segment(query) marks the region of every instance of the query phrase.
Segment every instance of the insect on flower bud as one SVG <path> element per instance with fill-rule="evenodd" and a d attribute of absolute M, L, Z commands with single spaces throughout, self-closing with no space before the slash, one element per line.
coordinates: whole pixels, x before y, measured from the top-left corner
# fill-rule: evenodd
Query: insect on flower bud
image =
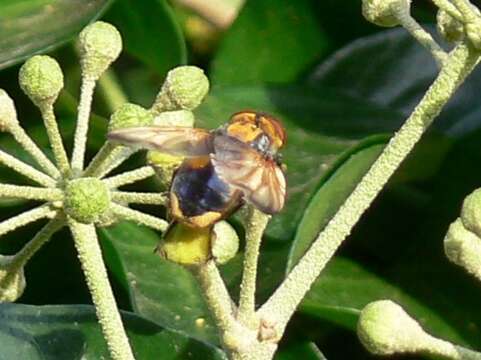
<path fill-rule="evenodd" d="M 162 244 L 157 248 L 157 253 L 168 260 L 183 265 L 190 266 L 201 265 L 211 258 L 210 244 L 211 242 L 211 228 L 192 228 L 177 222 L 166 233 Z"/>
<path fill-rule="evenodd" d="M 440 35 L 447 41 L 453 43 L 461 41 L 465 35 L 464 31 L 464 27 L 462 23 L 454 18 L 445 11 L 439 8 L 437 15 L 437 29 Z"/>
<path fill-rule="evenodd" d="M 465 198 L 462 208 L 461 213 L 461 219 L 463 224 L 465 228 L 479 236 L 481 236 L 481 189 L 477 189 Z"/>
<path fill-rule="evenodd" d="M 358 323 L 357 330 L 358 335 L 362 343 L 371 353 L 379 355 L 391 355 L 397 353 L 410 353 L 419 351 L 425 349 L 426 345 L 429 340 L 430 336 L 426 334 L 419 324 L 413 319 L 397 304 L 389 300 L 382 300 L 368 304 L 361 312 Z"/>
<path fill-rule="evenodd" d="M 362 13 L 366 20 L 379 26 L 386 27 L 392 27 L 400 25 L 399 19 L 397 14 L 399 10 L 405 7 L 405 9 L 409 9 L 410 5 L 410 0 L 362 0 Z"/>
<path fill-rule="evenodd" d="M 13 101 L 7 93 L 7 92 L 0 88 L 0 131 L 7 131 L 13 127 L 11 126 L 17 125 L 18 123 L 17 115 L 14 103 Z"/>
<path fill-rule="evenodd" d="M 39 106 L 47 102 L 53 105 L 64 85 L 64 80 L 62 71 L 56 60 L 48 56 L 40 55 L 36 55 L 25 62 L 21 68 L 19 74 L 19 84 L 26 95 L 31 99 L 33 103 Z"/>
<path fill-rule="evenodd" d="M 68 182 L 65 191 L 64 207 L 67 214 L 79 222 L 84 223 L 92 223 L 100 219 L 107 211 L 110 205 L 110 194 L 105 184 L 100 180 L 96 178 L 80 178 Z"/>
<path fill-rule="evenodd" d="M 157 115 L 164 111 L 179 110 L 192 110 L 200 104 L 206 95 L 209 89 L 209 81 L 202 69 L 194 66 L 181 66 L 170 70 L 160 92 L 157 97 L 155 102 L 152 107 L 152 111 Z"/>
<path fill-rule="evenodd" d="M 147 152 L 147 163 L 155 168 L 157 180 L 159 181 L 161 187 L 165 189 L 169 188 L 175 171 L 180 165 L 185 157 L 172 155 L 151 150 Z"/>
<path fill-rule="evenodd" d="M 220 221 L 214 225 L 211 243 L 211 251 L 216 263 L 219 264 L 225 264 L 230 260 L 237 254 L 239 247 L 239 238 L 235 230 L 228 222 L 224 221 Z"/>
<path fill-rule="evenodd" d="M 136 127 L 148 126 L 152 125 L 154 120 L 153 116 L 151 112 L 136 104 L 126 103 L 113 113 L 110 119 L 109 126 L 109 132 L 123 128 Z"/>
<path fill-rule="evenodd" d="M 13 266 L 13 262 L 14 256 L 10 256 L 0 255 L 0 303 L 5 302 L 13 302 L 17 300 L 23 293 L 26 286 L 26 282 L 23 267 L 17 268 Z"/>
<path fill-rule="evenodd" d="M 111 24 L 102 21 L 98 21 L 89 25 L 83 29 L 79 36 L 79 46 L 81 57 L 82 72 L 85 77 L 92 80 L 97 80 L 103 73 L 119 55 L 122 49 L 122 41 L 121 36 L 117 29 Z"/>
<path fill-rule="evenodd" d="M 444 240 L 444 247 L 445 253 L 449 260 L 465 269 L 470 273 L 481 279 L 481 238 L 465 228 L 460 218 L 451 224 Z"/>
<path fill-rule="evenodd" d="M 193 127 L 194 125 L 195 119 L 194 115 L 191 111 L 187 110 L 178 110 L 176 111 L 169 111 L 163 112 L 156 116 L 154 120 L 154 125 L 159 126 L 165 126 L 186 127 Z"/>

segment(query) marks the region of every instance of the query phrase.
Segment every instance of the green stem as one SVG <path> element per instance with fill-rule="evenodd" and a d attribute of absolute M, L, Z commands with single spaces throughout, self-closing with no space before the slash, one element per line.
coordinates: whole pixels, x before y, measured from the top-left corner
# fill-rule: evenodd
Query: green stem
<path fill-rule="evenodd" d="M 342 242 L 350 233 L 353 227 L 378 194 L 401 163 L 406 157 L 438 114 L 479 60 L 479 53 L 465 44 L 460 44 L 453 50 L 438 76 L 414 111 L 402 127 L 391 140 L 382 153 L 348 198 L 318 237 L 310 248 L 271 297 L 261 308 L 258 313 L 262 319 L 267 319 L 270 323 L 275 324 L 278 335 L 282 334 L 288 321 L 303 298 Z"/>
<path fill-rule="evenodd" d="M 31 166 L 17 159 L 4 151 L 0 150 L 0 163 L 12 169 L 18 173 L 46 187 L 55 187 L 56 183 L 54 179 L 43 173 L 37 170 Z"/>
<path fill-rule="evenodd" d="M 270 218 L 271 217 L 261 212 L 252 206 L 249 206 L 249 213 L 247 221 L 246 236 L 246 247 L 244 257 L 242 283 L 241 281 L 238 316 L 238 320 L 246 326 L 253 328 L 258 328 L 258 321 L 255 312 L 255 300 L 256 282 L 259 253 L 262 237 L 264 231 Z"/>
<path fill-rule="evenodd" d="M 452 17 L 457 20 L 462 22 L 464 19 L 462 15 L 454 5 L 448 0 L 432 0 L 435 5 L 447 13 Z"/>
<path fill-rule="evenodd" d="M 162 193 L 148 193 L 132 192 L 115 191 L 111 192 L 112 200 L 119 202 L 123 202 L 128 204 L 132 203 L 141 204 L 164 205 L 167 203 L 167 198 L 166 194 Z"/>
<path fill-rule="evenodd" d="M 130 220 L 149 227 L 159 231 L 163 232 L 167 229 L 169 224 L 164 220 L 141 212 L 121 205 L 115 204 L 111 204 L 110 208 L 113 213 L 123 218 L 123 219 Z"/>
<path fill-rule="evenodd" d="M 44 104 L 40 105 L 40 109 L 44 122 L 47 133 L 50 143 L 55 159 L 60 171 L 64 175 L 68 175 L 70 172 L 70 167 L 64 145 L 63 144 L 61 135 L 59 130 L 54 111 L 52 102 L 45 102 Z"/>
<path fill-rule="evenodd" d="M 0 222 L 0 236 L 1 236 L 18 228 L 24 226 L 28 224 L 44 218 L 51 218 L 55 216 L 57 212 L 53 210 L 47 205 L 43 205 L 38 207 L 22 213 L 18 215 L 4 221 Z"/>
<path fill-rule="evenodd" d="M 79 173 L 83 170 L 88 130 L 89 124 L 89 120 L 93 95 L 96 83 L 95 80 L 93 80 L 84 76 L 82 82 L 80 99 L 78 109 L 77 125 L 74 138 L 74 144 L 71 163 L 74 172 Z"/>
<path fill-rule="evenodd" d="M 472 5 L 469 1 L 465 0 L 453 0 L 451 1 L 455 4 L 454 5 L 459 11 L 462 15 L 464 21 L 462 22 L 468 22 L 466 23 L 472 22 L 476 19 L 477 15 L 474 10 Z"/>
<path fill-rule="evenodd" d="M 86 169 L 83 176 L 103 177 L 114 169 L 127 159 L 138 150 L 128 147 L 114 144 L 110 142 L 106 142 L 101 148 Z"/>
<path fill-rule="evenodd" d="M 25 199 L 38 200 L 53 201 L 62 200 L 63 194 L 62 190 L 54 188 L 41 188 L 28 186 L 24 186 L 5 184 L 0 184 L 0 193 L 2 198 L 18 198 Z"/>
<path fill-rule="evenodd" d="M 60 173 L 53 163 L 49 160 L 46 156 L 29 136 L 21 126 L 17 125 L 10 129 L 10 131 L 16 141 L 23 147 L 25 151 L 32 155 L 32 156 L 47 174 L 56 179 L 60 177 Z"/>
<path fill-rule="evenodd" d="M 103 334 L 108 346 L 111 357 L 115 360 L 133 360 L 134 356 L 127 337 L 108 278 L 97 236 L 94 225 L 90 224 L 81 224 L 70 218 L 69 217 L 68 223 L 71 230 L 82 267 L 92 298 Z"/>
<path fill-rule="evenodd" d="M 110 113 L 114 112 L 124 104 L 128 102 L 128 100 L 120 84 L 116 75 L 112 69 L 107 69 L 100 78 L 98 82 L 99 91 L 100 91 L 106 103 Z"/>
<path fill-rule="evenodd" d="M 134 170 L 123 173 L 119 175 L 108 178 L 104 180 L 105 184 L 110 188 L 117 188 L 129 184 L 142 180 L 154 175 L 156 170 L 151 166 L 145 166 Z"/>

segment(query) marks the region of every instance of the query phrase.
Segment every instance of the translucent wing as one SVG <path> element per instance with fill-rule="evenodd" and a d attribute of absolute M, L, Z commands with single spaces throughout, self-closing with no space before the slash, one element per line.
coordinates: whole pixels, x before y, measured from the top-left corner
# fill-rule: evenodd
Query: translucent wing
<path fill-rule="evenodd" d="M 209 131 L 202 129 L 178 127 L 141 127 L 127 128 L 113 131 L 108 134 L 109 140 L 126 145 L 142 148 L 155 150 L 173 155 L 186 156 L 198 156 L 207 155 L 213 152 L 213 144 L 212 135 Z"/>
<path fill-rule="evenodd" d="M 218 175 L 232 186 L 242 191 L 246 200 L 251 203 L 265 213 L 271 214 L 279 212 L 284 206 L 286 190 L 286 182 L 284 174 L 277 164 L 273 161 L 265 158 L 258 152 L 247 145 L 234 138 L 227 136 L 216 136 L 214 140 L 214 152 L 211 156 L 211 159 Z"/>

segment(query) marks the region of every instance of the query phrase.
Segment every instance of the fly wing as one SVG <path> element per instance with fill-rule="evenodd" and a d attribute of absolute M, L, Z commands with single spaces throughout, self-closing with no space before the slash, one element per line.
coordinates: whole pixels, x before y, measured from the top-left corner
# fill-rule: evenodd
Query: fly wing
<path fill-rule="evenodd" d="M 212 162 L 219 177 L 234 187 L 242 191 L 246 200 L 265 213 L 272 214 L 279 212 L 284 206 L 286 190 L 286 182 L 285 177 L 281 169 L 274 161 L 264 158 L 261 154 L 244 143 L 236 139 L 229 136 L 216 136 L 214 140 L 214 152 L 211 156 Z"/>
<path fill-rule="evenodd" d="M 127 128 L 113 131 L 108 134 L 109 140 L 125 145 L 154 150 L 161 152 L 179 156 L 198 156 L 207 155 L 213 152 L 213 146 L 212 135 L 209 131 L 202 129 L 179 127 L 153 127 L 139 127 Z"/>

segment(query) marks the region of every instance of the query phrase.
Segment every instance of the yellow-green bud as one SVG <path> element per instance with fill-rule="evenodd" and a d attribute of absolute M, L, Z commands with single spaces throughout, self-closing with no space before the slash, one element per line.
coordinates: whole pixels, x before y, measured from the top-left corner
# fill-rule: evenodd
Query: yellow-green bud
<path fill-rule="evenodd" d="M 13 302 L 17 300 L 23 293 L 26 286 L 26 282 L 23 267 L 19 268 L 14 267 L 13 264 L 14 256 L 10 256 L 0 255 L 0 302 Z"/>
<path fill-rule="evenodd" d="M 453 43 L 461 41 L 465 35 L 464 31 L 464 27 L 462 23 L 454 18 L 449 14 L 445 10 L 439 9 L 437 16 L 437 29 L 440 35 L 447 41 Z"/>
<path fill-rule="evenodd" d="M 0 89 L 0 131 L 7 131 L 14 126 L 18 124 L 17 114 L 13 100 L 10 97 L 4 89 Z"/>
<path fill-rule="evenodd" d="M 200 104 L 206 95 L 209 89 L 209 81 L 202 69 L 194 66 L 178 66 L 169 72 L 152 108 L 153 113 L 157 115 L 164 111 L 179 110 L 192 110 Z"/>
<path fill-rule="evenodd" d="M 357 332 L 360 339 L 363 344 L 371 353 L 379 355 L 390 355 L 398 353 L 413 353 L 424 349 L 428 335 L 424 331 L 418 323 L 413 319 L 397 304 L 389 300 L 381 300 L 369 304 L 362 310 L 358 321 Z"/>
<path fill-rule="evenodd" d="M 461 212 L 461 218 L 462 222 L 466 228 L 470 231 L 475 233 L 476 235 L 481 236 L 481 189 L 477 189 L 468 196 L 464 200 Z"/>
<path fill-rule="evenodd" d="M 239 247 L 239 238 L 235 230 L 228 222 L 224 221 L 220 221 L 214 225 L 212 237 L 211 242 L 211 252 L 214 259 L 217 264 L 225 264 L 230 260 L 237 254 Z"/>
<path fill-rule="evenodd" d="M 185 157 L 172 155 L 151 150 L 147 152 L 147 163 L 155 168 L 157 180 L 158 180 L 161 187 L 165 189 L 169 188 L 175 171 L 180 165 Z"/>
<path fill-rule="evenodd" d="M 126 103 L 113 113 L 110 119 L 108 131 L 110 132 L 116 130 L 132 127 L 137 127 L 148 126 L 152 125 L 154 120 L 153 116 L 151 112 L 136 104 Z"/>
<path fill-rule="evenodd" d="M 211 240 L 211 228 L 192 228 L 177 222 L 166 233 L 162 243 L 157 250 L 158 254 L 170 261 L 183 265 L 189 266 L 202 264 L 211 258 L 210 244 Z"/>
<path fill-rule="evenodd" d="M 408 10 L 410 7 L 410 0 L 362 0 L 362 13 L 365 18 L 370 22 L 375 24 L 379 26 L 388 27 L 392 27 L 400 25 L 398 13 L 403 8 Z"/>
<path fill-rule="evenodd" d="M 93 80 L 97 80 L 103 73 L 119 55 L 122 49 L 122 41 L 121 36 L 117 29 L 111 24 L 102 21 L 98 21 L 89 25 L 83 29 L 79 36 L 79 47 L 81 55 L 81 62 L 83 75 L 87 78 Z"/>
<path fill-rule="evenodd" d="M 64 202 L 65 212 L 70 216 L 79 222 L 84 223 L 92 223 L 99 220 L 108 211 L 110 204 L 110 194 L 105 184 L 100 180 L 96 178 L 80 178 L 68 182 L 65 189 L 65 197 Z"/>
<path fill-rule="evenodd" d="M 42 55 L 36 55 L 25 62 L 21 68 L 19 74 L 19 84 L 26 95 L 38 106 L 47 103 L 53 103 L 57 98 L 64 85 L 64 80 L 62 71 L 56 60 L 48 56 Z"/>
<path fill-rule="evenodd" d="M 481 238 L 465 228 L 461 220 L 459 218 L 451 224 L 444 240 L 444 247 L 446 256 L 454 263 L 466 269 L 470 273 L 481 279 Z"/>
<path fill-rule="evenodd" d="M 161 113 L 155 117 L 154 121 L 154 125 L 159 126 L 166 126 L 187 127 L 193 127 L 194 125 L 195 119 L 194 115 L 191 111 L 187 110 L 177 110 L 175 111 L 166 111 Z"/>

